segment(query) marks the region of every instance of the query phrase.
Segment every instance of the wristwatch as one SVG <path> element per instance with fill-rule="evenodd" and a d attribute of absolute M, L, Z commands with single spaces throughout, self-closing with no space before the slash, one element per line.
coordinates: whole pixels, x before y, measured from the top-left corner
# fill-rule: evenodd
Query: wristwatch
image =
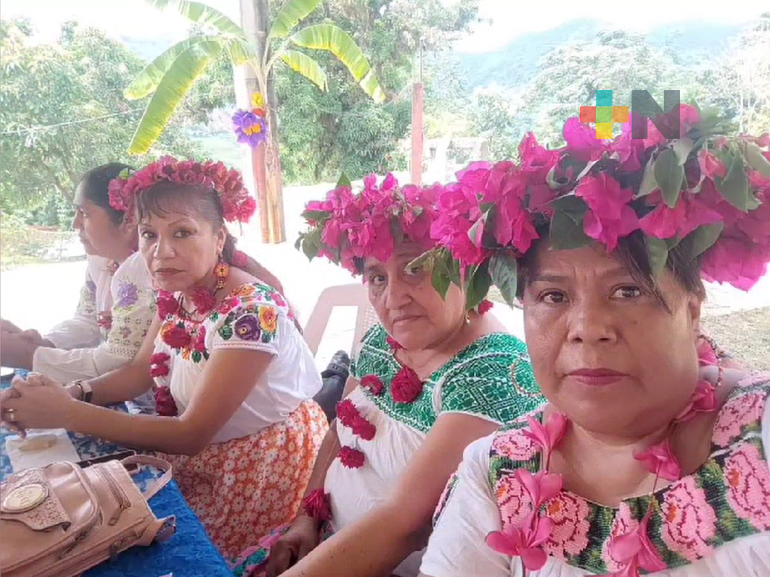
<path fill-rule="evenodd" d="M 91 386 L 87 380 L 80 379 L 72 382 L 71 384 L 76 386 L 80 388 L 81 392 L 80 400 L 90 404 L 93 396 L 93 390 Z"/>

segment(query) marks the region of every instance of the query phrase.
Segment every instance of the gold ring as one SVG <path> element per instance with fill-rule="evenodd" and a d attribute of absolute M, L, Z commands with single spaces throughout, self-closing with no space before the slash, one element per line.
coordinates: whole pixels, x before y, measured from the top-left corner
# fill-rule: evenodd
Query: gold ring
<path fill-rule="evenodd" d="M 8 421 L 9 422 L 16 422 L 15 411 L 16 413 L 15 409 L 8 409 L 4 410 L 5 415 L 4 420 Z"/>

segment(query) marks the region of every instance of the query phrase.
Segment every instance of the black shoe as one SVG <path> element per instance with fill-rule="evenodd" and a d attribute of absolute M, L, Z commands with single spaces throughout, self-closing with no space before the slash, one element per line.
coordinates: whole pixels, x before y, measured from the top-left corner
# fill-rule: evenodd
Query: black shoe
<path fill-rule="evenodd" d="M 344 351 L 340 350 L 334 354 L 326 370 L 321 373 L 322 377 L 325 379 L 334 376 L 338 376 L 346 381 L 349 375 L 350 359 L 349 355 Z"/>
<path fill-rule="evenodd" d="M 336 417 L 336 406 L 342 396 L 349 373 L 350 357 L 345 351 L 338 351 L 333 357 L 326 370 L 321 373 L 323 380 L 323 385 L 321 389 L 313 399 L 322 407 L 330 424 Z"/>

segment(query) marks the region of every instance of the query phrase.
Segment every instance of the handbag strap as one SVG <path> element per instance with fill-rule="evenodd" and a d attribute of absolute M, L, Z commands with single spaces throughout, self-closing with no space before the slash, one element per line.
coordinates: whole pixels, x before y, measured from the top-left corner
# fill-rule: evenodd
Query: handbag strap
<path fill-rule="evenodd" d="M 157 457 L 141 455 L 135 455 L 123 459 L 121 462 L 124 466 L 133 464 L 150 466 L 164 472 L 163 474 L 150 485 L 142 493 L 144 497 L 148 500 L 154 496 L 164 487 L 165 487 L 172 478 L 172 465 L 167 461 Z"/>

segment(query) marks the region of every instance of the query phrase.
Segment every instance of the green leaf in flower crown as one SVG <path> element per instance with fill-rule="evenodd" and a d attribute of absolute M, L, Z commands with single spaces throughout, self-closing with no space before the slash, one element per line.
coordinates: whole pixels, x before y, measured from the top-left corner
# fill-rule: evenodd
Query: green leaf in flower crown
<path fill-rule="evenodd" d="M 556 179 L 556 165 L 553 165 L 546 175 L 546 182 L 551 189 L 554 190 L 566 183 L 560 182 Z"/>
<path fill-rule="evenodd" d="M 306 236 L 305 233 L 300 233 L 300 234 L 295 242 L 294 246 L 295 250 L 300 250 L 303 242 L 304 237 Z"/>
<path fill-rule="evenodd" d="M 450 277 L 445 269 L 444 265 L 437 266 L 432 269 L 431 278 L 432 285 L 437 292 L 438 292 L 442 299 L 444 299 L 451 283 Z"/>
<path fill-rule="evenodd" d="M 486 219 L 482 217 L 472 225 L 467 234 L 473 245 L 479 248 L 483 245 L 482 244 L 484 229 Z"/>
<path fill-rule="evenodd" d="M 724 224 L 720 222 L 712 224 L 700 226 L 688 236 L 691 240 L 691 258 L 695 258 L 710 248 L 716 241 L 723 230 Z"/>
<path fill-rule="evenodd" d="M 672 149 L 678 160 L 680 166 L 683 166 L 686 162 L 694 146 L 695 142 L 691 138 L 684 137 L 672 142 Z"/>
<path fill-rule="evenodd" d="M 322 211 L 308 210 L 303 211 L 301 216 L 305 219 L 309 221 L 315 222 L 319 222 L 325 220 L 329 217 L 329 213 Z"/>
<path fill-rule="evenodd" d="M 742 147 L 742 151 L 747 165 L 754 170 L 759 172 L 766 177 L 770 178 L 770 162 L 763 154 L 760 148 L 756 143 L 750 142 L 746 142 Z"/>
<path fill-rule="evenodd" d="M 641 197 L 649 195 L 658 188 L 658 184 L 655 178 L 655 159 L 650 158 L 645 166 L 643 175 L 637 195 L 637 197 Z"/>
<path fill-rule="evenodd" d="M 654 173 L 655 178 L 661 190 L 664 202 L 671 208 L 675 207 L 684 181 L 685 175 L 684 167 L 680 165 L 676 153 L 670 148 L 666 148 L 658 156 L 655 162 Z"/>
<path fill-rule="evenodd" d="M 513 307 L 517 291 L 517 261 L 513 254 L 507 251 L 499 251 L 490 259 L 489 268 L 492 283 L 499 289 L 504 299 L 509 306 Z"/>
<path fill-rule="evenodd" d="M 583 227 L 583 217 L 581 216 L 576 218 L 569 213 L 560 211 L 555 211 L 550 224 L 550 242 L 553 248 L 557 250 L 568 250 L 580 248 L 586 246 L 590 243 L 590 239 L 585 233 Z"/>
<path fill-rule="evenodd" d="M 461 272 L 461 265 L 457 260 L 453 259 L 448 251 L 445 251 L 447 256 L 445 261 L 449 276 L 451 282 L 460 287 L 462 283 Z"/>
<path fill-rule="evenodd" d="M 550 204 L 553 209 L 560 212 L 568 213 L 575 218 L 582 217 L 588 207 L 584 200 L 572 193 L 554 199 Z"/>
<path fill-rule="evenodd" d="M 431 275 L 431 281 L 434 288 L 439 294 L 444 299 L 451 283 L 453 282 L 451 270 L 456 263 L 449 252 L 444 247 L 439 247 L 431 250 L 414 261 L 410 265 L 426 256 L 426 254 L 430 254 L 429 260 L 432 268 Z M 457 283 L 459 287 L 459 273 Z"/>
<path fill-rule="evenodd" d="M 350 179 L 347 175 L 346 173 L 342 172 L 338 181 L 336 185 L 336 188 L 352 188 L 352 184 Z"/>
<path fill-rule="evenodd" d="M 743 166 L 743 162 L 740 155 L 734 154 L 729 164 L 727 173 L 723 179 L 718 177 L 715 180 L 717 189 L 724 199 L 736 208 L 744 212 L 748 211 L 753 204 L 749 189 L 748 179 Z"/>
<path fill-rule="evenodd" d="M 672 251 L 675 247 L 679 245 L 682 239 L 677 237 L 673 238 L 665 239 L 668 251 Z"/>
<path fill-rule="evenodd" d="M 304 254 L 311 260 L 318 255 L 319 250 L 321 246 L 321 238 L 322 232 L 320 227 L 315 227 L 303 236 L 302 241 L 302 245 L 301 247 Z"/>
<path fill-rule="evenodd" d="M 583 169 L 577 174 L 576 180 L 579 180 L 589 173 L 590 169 L 601 160 L 603 160 L 603 158 L 591 161 L 588 161 Z"/>
<path fill-rule="evenodd" d="M 488 263 L 484 263 L 478 267 L 474 267 L 472 274 L 469 279 L 466 289 L 466 310 L 470 310 L 479 305 L 486 296 L 491 286 L 492 281 L 488 269 Z"/>
<path fill-rule="evenodd" d="M 668 256 L 668 246 L 666 240 L 660 239 L 646 235 L 645 236 L 645 241 L 647 249 L 649 261 L 653 276 L 657 277 L 663 272 Z"/>
<path fill-rule="evenodd" d="M 436 264 L 437 249 L 432 249 L 422 254 L 407 264 L 405 268 L 409 269 L 417 267 L 421 267 L 428 270 L 434 268 Z"/>

